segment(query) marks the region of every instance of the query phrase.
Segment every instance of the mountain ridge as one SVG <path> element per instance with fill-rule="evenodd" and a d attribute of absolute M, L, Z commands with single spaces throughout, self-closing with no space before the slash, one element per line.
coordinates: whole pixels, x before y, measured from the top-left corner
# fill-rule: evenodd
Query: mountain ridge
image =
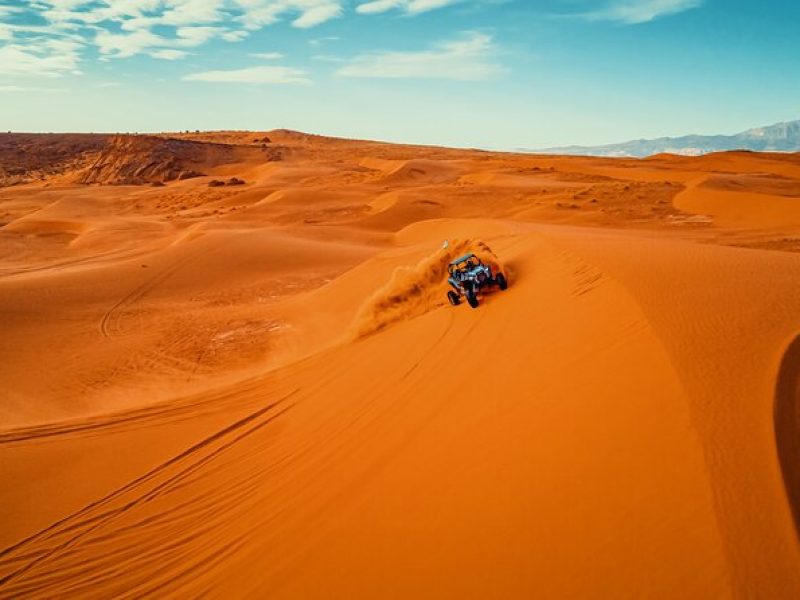
<path fill-rule="evenodd" d="M 701 135 L 693 134 L 682 136 L 631 140 L 626 142 L 593 146 L 584 146 L 574 145 L 531 150 L 525 151 L 535 153 L 618 157 L 644 157 L 662 153 L 668 153 L 689 156 L 697 156 L 714 152 L 736 150 L 744 150 L 768 152 L 800 152 L 800 120 L 794 120 L 761 127 L 752 128 L 733 135 Z"/>

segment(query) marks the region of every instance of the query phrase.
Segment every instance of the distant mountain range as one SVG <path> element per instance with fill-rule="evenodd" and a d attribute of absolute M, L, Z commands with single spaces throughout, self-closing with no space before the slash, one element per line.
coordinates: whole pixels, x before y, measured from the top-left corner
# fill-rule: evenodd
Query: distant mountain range
<path fill-rule="evenodd" d="M 622 143 L 597 146 L 572 146 L 535 150 L 529 151 L 536 153 L 622 157 L 644 157 L 660 153 L 669 153 L 693 156 L 719 151 L 738 150 L 787 152 L 800 152 L 800 120 L 796 120 L 748 130 L 734 135 L 690 135 L 679 137 L 666 137 L 648 140 L 642 139 Z"/>

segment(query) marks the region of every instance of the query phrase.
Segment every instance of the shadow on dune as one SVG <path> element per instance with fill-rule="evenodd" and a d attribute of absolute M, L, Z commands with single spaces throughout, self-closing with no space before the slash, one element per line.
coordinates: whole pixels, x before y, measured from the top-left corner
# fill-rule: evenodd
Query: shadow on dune
<path fill-rule="evenodd" d="M 777 381 L 774 415 L 777 448 L 788 499 L 793 516 L 796 533 L 800 539 L 800 336 L 797 336 L 788 347 L 782 360 Z"/>

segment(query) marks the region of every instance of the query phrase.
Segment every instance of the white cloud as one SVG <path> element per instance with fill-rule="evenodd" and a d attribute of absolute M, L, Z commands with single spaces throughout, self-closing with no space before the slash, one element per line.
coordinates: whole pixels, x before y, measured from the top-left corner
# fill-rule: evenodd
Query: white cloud
<path fill-rule="evenodd" d="M 224 14 L 222 10 L 224 3 L 217 0 L 175 0 L 164 3 L 172 6 L 167 10 L 158 18 L 159 24 L 180 26 L 185 25 L 210 24 L 219 22 L 224 19 Z"/>
<path fill-rule="evenodd" d="M 385 12 L 395 8 L 403 7 L 407 2 L 404 0 L 372 0 L 372 1 L 361 4 L 357 6 L 356 11 L 361 14 L 375 14 Z"/>
<path fill-rule="evenodd" d="M 604 20 L 617 22 L 625 24 L 637 24 L 649 22 L 660 17 L 676 14 L 700 7 L 705 0 L 613 0 L 601 9 L 581 14 L 580 16 L 588 20 Z"/>
<path fill-rule="evenodd" d="M 13 85 L 0 85 L 0 93 L 18 93 L 22 92 L 39 93 L 59 93 L 67 91 L 61 88 L 49 88 L 33 87 Z"/>
<path fill-rule="evenodd" d="M 462 39 L 441 43 L 429 50 L 413 52 L 381 52 L 358 55 L 335 73 L 340 76 L 370 78 L 410 78 L 443 79 L 466 81 L 486 80 L 504 73 L 505 69 L 487 58 L 494 50 L 491 36 L 475 32 L 469 32 Z"/>
<path fill-rule="evenodd" d="M 151 56 L 156 54 L 150 49 L 159 48 L 158 52 L 165 53 L 171 49 L 193 47 L 199 46 L 207 42 L 220 32 L 219 28 L 208 26 L 185 26 L 176 28 L 174 36 L 170 38 L 155 34 L 147 28 L 135 29 L 130 32 L 112 33 L 104 29 L 97 31 L 94 41 L 101 54 L 110 55 L 119 58 L 130 57 L 147 51 Z M 180 54 L 172 53 L 172 60 L 186 56 L 186 51 Z"/>
<path fill-rule="evenodd" d="M 5 52 L 0 58 L 0 73 L 24 71 L 28 74 L 52 75 L 76 72 L 78 64 L 95 48 L 103 60 L 126 58 L 143 54 L 170 60 L 177 60 L 186 56 L 185 49 L 199 47 L 216 39 L 235 43 L 274 23 L 285 21 L 297 28 L 311 28 L 340 17 L 346 8 L 354 9 L 363 14 L 378 13 L 393 9 L 412 15 L 457 3 L 478 0 L 32 0 L 12 6 L 0 0 L 0 48 Z M 339 38 L 329 37 L 309 41 L 316 44 Z M 10 57 L 19 55 L 19 65 L 14 64 Z M 56 40 L 61 40 L 62 48 L 56 48 Z M 3 17 L 14 15 L 16 22 Z"/>
<path fill-rule="evenodd" d="M 219 36 L 224 40 L 230 42 L 237 42 L 241 41 L 249 36 L 249 32 L 244 30 L 236 30 L 232 31 L 226 31 Z"/>
<path fill-rule="evenodd" d="M 410 14 L 417 14 L 445 7 L 456 3 L 462 0 L 371 0 L 357 5 L 356 11 L 361 14 L 373 14 L 382 13 L 394 9 L 400 9 Z"/>
<path fill-rule="evenodd" d="M 174 44 L 183 47 L 193 47 L 201 45 L 207 42 L 221 32 L 221 28 L 207 26 L 179 27 L 176 31 L 177 38 L 171 41 Z"/>
<path fill-rule="evenodd" d="M 98 31 L 93 41 L 97 46 L 101 54 L 110 54 L 120 58 L 133 56 L 151 48 L 169 45 L 167 40 L 157 35 L 146 29 L 137 30 L 132 33 L 112 33 L 104 29 Z"/>
<path fill-rule="evenodd" d="M 24 46 L 17 44 L 10 44 L 0 47 L 0 74 L 7 75 L 18 75 L 22 76 L 37 75 L 52 77 L 60 76 L 69 73 L 76 73 L 79 57 L 74 50 L 60 50 L 50 47 L 46 41 L 38 44 L 28 44 Z M 56 44 L 59 40 L 53 40 Z"/>
<path fill-rule="evenodd" d="M 341 38 L 337 36 L 329 36 L 325 37 L 315 38 L 309 40 L 309 44 L 315 46 L 326 44 L 326 43 L 339 41 Z"/>
<path fill-rule="evenodd" d="M 292 22 L 293 26 L 300 28 L 310 28 L 340 16 L 343 11 L 339 2 L 323 2 L 318 6 L 312 7 L 303 11 L 301 15 Z"/>
<path fill-rule="evenodd" d="M 14 34 L 14 29 L 10 26 L 4 23 L 0 23 L 0 41 L 12 41 Z"/>
<path fill-rule="evenodd" d="M 140 54 L 179 57 L 178 53 L 167 51 L 200 46 L 214 39 L 237 42 L 247 38 L 251 32 L 285 19 L 298 28 L 310 28 L 340 16 L 345 0 L 34 0 L 21 7 L 0 6 L 0 18 L 15 13 L 46 22 L 42 25 L 25 25 L 0 23 L 0 44 L 14 41 L 16 35 L 24 33 L 24 46 L 40 47 L 42 41 L 65 35 L 76 36 L 83 49 L 94 44 L 104 59 L 130 57 Z M 54 69 L 48 67 L 40 70 L 51 74 Z M 23 64 L 29 65 L 33 61 L 26 59 Z M 83 52 L 77 51 L 78 60 Z"/>
<path fill-rule="evenodd" d="M 266 60 L 275 60 L 280 59 L 284 57 L 284 55 L 278 52 L 269 52 L 265 53 L 251 53 L 250 56 L 261 59 Z"/>
<path fill-rule="evenodd" d="M 0 18 L 7 17 L 13 14 L 17 13 L 22 12 L 23 9 L 19 7 L 4 5 L 0 5 Z"/>
<path fill-rule="evenodd" d="M 0 22 L 0 74 L 11 75 L 35 76 L 37 75 L 50 77 L 79 72 L 80 54 L 85 45 L 82 37 L 62 28 L 45 25 L 26 25 L 9 22 Z M 25 12 L 21 7 L 8 7 L 6 12 L 0 11 L 0 16 Z"/>
<path fill-rule="evenodd" d="M 233 0 L 244 13 L 237 19 L 247 30 L 256 30 L 279 21 L 285 15 L 294 15 L 293 26 L 300 28 L 309 28 L 340 16 L 342 12 L 343 0 Z"/>
<path fill-rule="evenodd" d="M 218 70 L 195 73 L 184 76 L 182 80 L 189 81 L 224 83 L 282 84 L 311 84 L 306 72 L 298 69 L 282 66 L 259 66 L 233 70 Z"/>
<path fill-rule="evenodd" d="M 320 54 L 312 55 L 310 59 L 323 62 L 338 63 L 345 63 L 349 61 L 341 57 L 332 55 Z"/>
<path fill-rule="evenodd" d="M 152 52 L 151 55 L 153 58 L 172 61 L 173 60 L 178 60 L 186 57 L 189 54 L 186 52 L 181 50 L 169 49 L 165 49 Z"/>
<path fill-rule="evenodd" d="M 41 50 L 48 52 L 52 52 L 62 54 L 70 54 L 77 57 L 77 53 L 83 46 L 83 44 L 74 38 L 61 37 L 39 41 L 38 45 Z M 31 47 L 35 47 L 37 44 L 35 44 Z"/>

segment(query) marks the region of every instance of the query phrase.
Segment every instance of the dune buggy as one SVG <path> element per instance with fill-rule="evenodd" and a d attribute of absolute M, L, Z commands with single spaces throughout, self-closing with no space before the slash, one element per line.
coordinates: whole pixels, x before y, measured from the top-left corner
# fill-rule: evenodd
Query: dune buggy
<path fill-rule="evenodd" d="M 453 289 L 447 292 L 449 302 L 455 306 L 460 304 L 462 296 L 466 299 L 468 304 L 473 308 L 477 308 L 479 304 L 478 292 L 490 287 L 497 286 L 501 290 L 505 290 L 508 286 L 506 278 L 502 272 L 493 273 L 492 267 L 484 263 L 474 254 L 467 254 L 451 262 L 448 267 L 449 278 L 448 282 Z"/>

